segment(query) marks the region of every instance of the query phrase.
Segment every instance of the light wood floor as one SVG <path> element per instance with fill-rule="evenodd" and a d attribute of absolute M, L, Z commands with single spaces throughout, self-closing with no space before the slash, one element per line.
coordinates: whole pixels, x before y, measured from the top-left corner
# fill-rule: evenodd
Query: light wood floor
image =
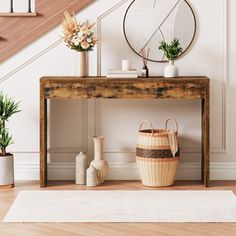
<path fill-rule="evenodd" d="M 36 223 L 0 223 L 0 236 L 71 236 L 75 235 L 82 236 L 132 236 L 236 236 L 236 224 L 230 223 Z M 0 190 L 0 221 L 2 221 L 6 213 L 20 190 L 39 190 L 39 183 L 35 181 L 23 182 L 17 182 L 15 189 L 4 189 Z M 140 182 L 134 181 L 107 181 L 104 185 L 94 188 L 99 190 L 104 189 L 149 189 L 149 188 L 141 186 Z M 183 190 L 206 189 L 198 181 L 180 181 L 182 182 L 177 182 L 175 187 L 167 188 L 161 188 L 170 190 L 177 189 Z M 68 189 L 66 190 L 83 189 L 89 189 L 89 188 L 77 186 L 70 182 L 51 182 L 45 190 Z M 226 189 L 233 190 L 236 194 L 236 181 L 213 181 L 208 189 L 210 190 L 217 189 L 225 190 Z"/>

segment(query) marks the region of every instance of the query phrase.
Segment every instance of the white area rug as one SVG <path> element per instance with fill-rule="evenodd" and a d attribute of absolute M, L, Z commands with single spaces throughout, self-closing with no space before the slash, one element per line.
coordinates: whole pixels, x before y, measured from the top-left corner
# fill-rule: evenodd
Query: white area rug
<path fill-rule="evenodd" d="M 108 191 L 99 190 L 93 191 L 72 190 L 66 191 L 56 191 L 52 190 L 48 191 L 43 190 L 41 191 L 21 191 L 13 204 L 3 222 L 236 222 L 236 198 L 232 191 L 176 191 L 153 190 L 145 191 L 135 190 L 122 191 L 118 190 Z"/>

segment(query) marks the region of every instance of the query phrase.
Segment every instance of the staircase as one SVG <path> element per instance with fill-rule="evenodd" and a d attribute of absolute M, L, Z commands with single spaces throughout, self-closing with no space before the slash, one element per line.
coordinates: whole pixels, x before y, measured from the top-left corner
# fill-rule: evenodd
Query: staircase
<path fill-rule="evenodd" d="M 22 16 L 8 17 L 0 16 L 0 63 L 1 63 L 35 40 L 50 30 L 54 27 L 62 22 L 63 12 L 67 10 L 70 13 L 79 11 L 87 6 L 95 0 L 36 0 L 36 8 L 37 16 Z"/>

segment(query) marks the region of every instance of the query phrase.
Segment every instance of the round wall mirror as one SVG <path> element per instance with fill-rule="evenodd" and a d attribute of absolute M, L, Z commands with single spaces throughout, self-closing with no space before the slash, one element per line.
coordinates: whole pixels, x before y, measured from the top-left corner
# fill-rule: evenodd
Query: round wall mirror
<path fill-rule="evenodd" d="M 142 50 L 149 51 L 148 60 L 156 62 L 165 62 L 166 59 L 162 51 L 158 49 L 159 44 L 162 40 L 168 43 L 174 39 L 178 39 L 183 50 L 181 56 L 188 50 L 194 39 L 196 31 L 196 19 L 192 8 L 186 0 L 133 0 L 127 10 L 124 17 L 123 26 L 124 34 L 127 42 L 134 52 L 140 56 L 142 56 Z"/>

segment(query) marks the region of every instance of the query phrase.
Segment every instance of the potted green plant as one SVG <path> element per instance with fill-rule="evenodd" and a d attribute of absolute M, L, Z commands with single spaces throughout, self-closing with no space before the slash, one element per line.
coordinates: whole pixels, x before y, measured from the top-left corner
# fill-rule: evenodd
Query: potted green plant
<path fill-rule="evenodd" d="M 20 111 L 19 108 L 19 103 L 15 102 L 14 100 L 1 92 L 0 95 L 0 188 L 3 187 L 14 187 L 14 159 L 13 154 L 7 152 L 7 148 L 11 143 L 12 145 L 12 135 L 11 135 L 6 127 L 6 122 L 8 122 L 10 117 L 14 114 Z"/>
<path fill-rule="evenodd" d="M 164 77 L 177 77 L 179 73 L 178 70 L 177 66 L 174 64 L 174 60 L 181 54 L 183 50 L 182 47 L 181 47 L 178 39 L 174 39 L 174 40 L 169 43 L 169 44 L 163 41 L 161 43 L 160 41 L 159 50 L 162 50 L 164 53 L 165 58 L 167 58 L 169 62 L 169 65 L 165 67 L 164 73 Z"/>

